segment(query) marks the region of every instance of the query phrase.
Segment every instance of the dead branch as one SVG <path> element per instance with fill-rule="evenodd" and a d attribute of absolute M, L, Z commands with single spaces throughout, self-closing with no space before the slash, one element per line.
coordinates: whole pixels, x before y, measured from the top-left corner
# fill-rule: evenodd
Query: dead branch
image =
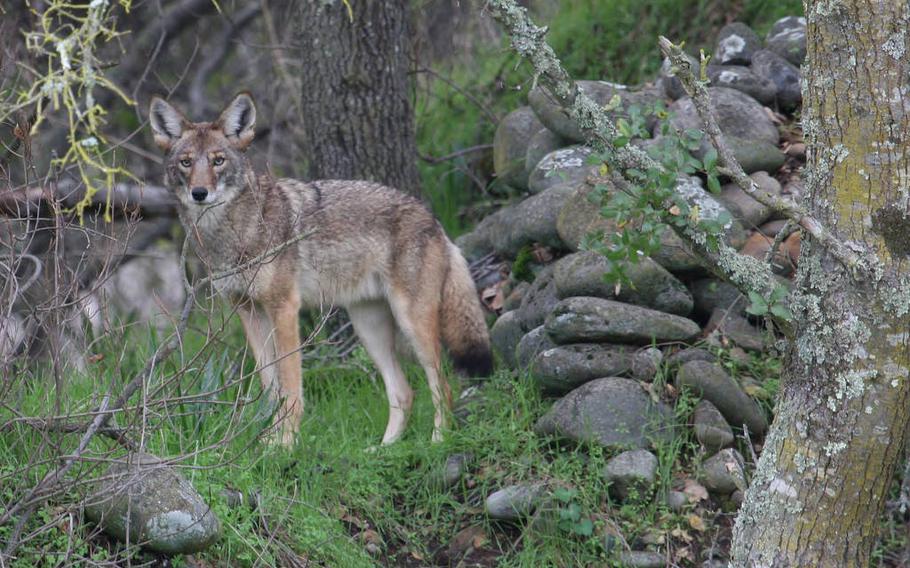
<path fill-rule="evenodd" d="M 139 214 L 143 217 L 176 217 L 176 208 L 177 202 L 171 191 L 161 186 L 130 183 L 117 183 L 111 189 L 103 188 L 92 196 L 92 207 L 99 210 L 110 206 L 112 214 L 127 215 Z M 0 193 L 0 215 L 19 218 L 36 217 L 40 211 L 47 210 L 51 204 L 57 204 L 64 209 L 71 208 L 85 197 L 85 186 L 68 183 L 54 183 L 50 182 L 44 185 L 20 188 Z"/>

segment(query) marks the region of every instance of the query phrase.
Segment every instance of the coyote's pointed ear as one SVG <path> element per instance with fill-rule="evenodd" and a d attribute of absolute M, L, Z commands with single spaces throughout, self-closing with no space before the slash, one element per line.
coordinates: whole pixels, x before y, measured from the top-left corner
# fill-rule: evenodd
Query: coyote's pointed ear
<path fill-rule="evenodd" d="M 244 149 L 253 141 L 256 112 L 253 100 L 250 94 L 242 92 L 233 99 L 222 112 L 216 123 L 221 129 L 232 145 L 239 150 Z"/>
<path fill-rule="evenodd" d="M 190 123 L 181 112 L 176 109 L 167 102 L 159 97 L 154 97 L 150 103 L 149 118 L 156 144 L 165 151 L 169 150 L 185 129 Z"/>

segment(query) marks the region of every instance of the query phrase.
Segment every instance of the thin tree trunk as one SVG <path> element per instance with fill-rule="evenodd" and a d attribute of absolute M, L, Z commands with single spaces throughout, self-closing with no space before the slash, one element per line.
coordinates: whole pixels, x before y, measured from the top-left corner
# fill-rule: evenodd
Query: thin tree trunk
<path fill-rule="evenodd" d="M 416 152 L 412 106 L 409 96 L 408 66 L 410 45 L 408 2 L 404 0 L 358 0 L 308 1 L 299 2 L 299 34 L 303 139 L 310 179 L 366 179 L 381 182 L 412 194 L 419 194 L 419 177 L 415 162 Z"/>
<path fill-rule="evenodd" d="M 882 260 L 880 281 L 857 280 L 820 247 L 805 240 L 792 306 L 798 337 L 791 347 L 775 419 L 734 530 L 733 557 L 735 566 L 867 566 L 879 532 L 880 516 L 910 423 L 910 383 L 908 379 L 908 331 L 910 230 L 908 180 L 910 168 L 910 102 L 905 93 L 909 72 L 907 24 L 910 12 L 906 0 L 837 1 L 807 1 L 809 61 L 802 122 L 810 148 L 807 182 L 807 207 L 864 257 L 873 260 L 872 251 Z"/>

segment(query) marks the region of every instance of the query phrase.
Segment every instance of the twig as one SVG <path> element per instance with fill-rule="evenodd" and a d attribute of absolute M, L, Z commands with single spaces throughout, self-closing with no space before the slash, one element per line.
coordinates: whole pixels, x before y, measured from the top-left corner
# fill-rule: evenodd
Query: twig
<path fill-rule="evenodd" d="M 745 192 L 758 202 L 782 214 L 797 224 L 826 248 L 828 252 L 854 273 L 861 273 L 865 276 L 872 276 L 870 267 L 862 263 L 860 257 L 843 243 L 818 220 L 792 201 L 774 195 L 762 189 L 743 170 L 725 141 L 712 108 L 705 83 L 696 79 L 691 69 L 689 60 L 679 46 L 675 45 L 662 35 L 659 39 L 660 48 L 676 69 L 676 75 L 689 95 L 712 145 L 717 150 L 719 169 L 723 174 L 728 176 Z"/>
<path fill-rule="evenodd" d="M 765 262 L 770 264 L 773 258 L 780 246 L 787 237 L 798 229 L 797 228 L 793 220 L 788 219 L 780 231 L 776 234 L 771 246 L 767 252 L 764 259 Z"/>

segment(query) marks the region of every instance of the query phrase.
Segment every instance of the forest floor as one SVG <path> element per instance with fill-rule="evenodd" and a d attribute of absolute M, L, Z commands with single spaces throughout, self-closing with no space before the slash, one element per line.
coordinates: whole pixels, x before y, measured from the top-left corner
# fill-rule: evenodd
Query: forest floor
<path fill-rule="evenodd" d="M 472 389 L 456 405 L 457 426 L 442 443 L 430 444 L 433 408 L 422 374 L 414 367 L 408 371 L 418 396 L 406 437 L 391 447 L 374 448 L 385 426 L 387 407 L 384 390 L 364 352 L 358 347 L 347 360 L 317 364 L 305 362 L 304 386 L 307 406 L 297 446 L 291 450 L 266 444 L 259 438 L 270 420 L 255 378 L 243 380 L 209 397 L 217 403 L 171 403 L 166 410 L 148 408 L 142 442 L 146 450 L 166 459 L 184 455 L 179 468 L 220 517 L 223 534 L 219 542 L 202 554 L 166 559 L 124 549 L 82 520 L 78 492 L 63 494 L 38 511 L 25 532 L 45 524 L 51 527 L 21 545 L 14 566 L 56 566 L 82 559 L 86 565 L 251 566 L 620 566 L 622 554 L 630 549 L 660 550 L 669 565 L 696 566 L 727 553 L 736 504 L 713 501 L 697 482 L 697 469 L 704 455 L 686 424 L 696 401 L 686 392 L 674 392 L 662 370 L 654 383 L 676 402 L 677 437 L 654 448 L 660 463 L 655 493 L 624 503 L 613 502 L 602 470 L 610 455 L 597 446 L 565 446 L 533 434 L 533 425 L 550 404 L 527 378 L 501 371 Z M 228 320 L 222 336 L 198 354 L 193 351 L 211 328 L 211 318 L 187 334 L 181 396 L 217 391 L 234 375 L 254 368 L 242 351 L 243 337 L 235 318 Z M 127 343 L 100 345 L 94 371 L 68 382 L 63 412 L 85 411 L 97 405 L 97 382 L 136 371 L 157 341 L 135 337 Z M 550 498 L 537 514 L 514 524 L 491 521 L 484 511 L 484 498 L 501 487 L 522 482 L 545 483 Z M 41 438 L 24 430 L 15 435 L 0 436 L 0 474 L 15 471 L 43 448 Z M 883 518 L 883 540 L 876 552 L 876 565 L 898 566 L 908 544 L 907 525 Z M 52 379 L 37 377 L 19 392 L 20 411 L 40 415 L 54 406 Z M 738 364 L 719 349 L 720 361 L 741 373 L 749 373 L 773 394 L 780 365 L 773 358 Z M 46 472 L 46 464 L 31 468 L 26 476 L 0 485 L 6 493 L 36 480 Z M 663 498 L 670 489 L 685 489 L 690 503 L 672 511 Z M 89 448 L 99 456 L 116 446 L 109 440 L 96 439 Z M 71 512 L 77 523 L 57 526 L 61 511 Z M 451 468 L 453 455 L 463 458 L 464 467 Z M 177 367 L 173 360 L 162 367 L 162 374 Z M 142 397 L 155 392 L 151 382 Z M 69 435 L 66 444 L 74 444 L 78 437 Z"/>

